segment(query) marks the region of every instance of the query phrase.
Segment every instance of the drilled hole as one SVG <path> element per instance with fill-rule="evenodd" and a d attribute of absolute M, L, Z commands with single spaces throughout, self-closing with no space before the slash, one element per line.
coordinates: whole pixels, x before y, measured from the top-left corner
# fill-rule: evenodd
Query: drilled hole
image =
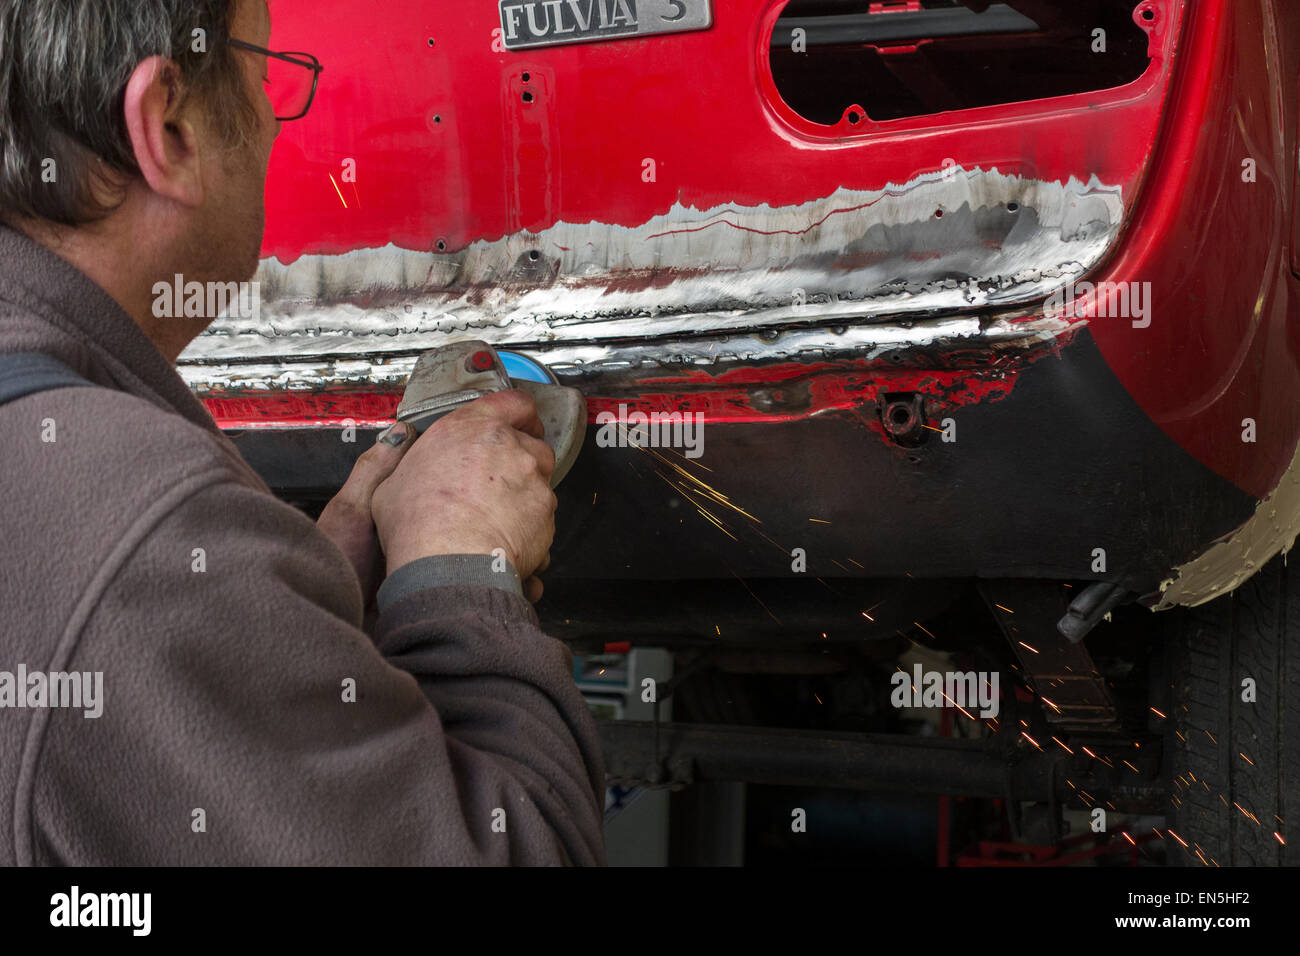
<path fill-rule="evenodd" d="M 531 81 L 531 74 L 525 71 L 522 75 L 522 81 L 526 83 Z"/>
<path fill-rule="evenodd" d="M 935 218 L 939 218 L 939 219 L 943 218 L 944 213 L 942 209 L 938 209 L 935 213 Z"/>
<path fill-rule="evenodd" d="M 849 124 L 856 124 L 861 120 L 860 114 L 855 111 L 850 111 L 847 117 Z"/>
<path fill-rule="evenodd" d="M 528 103 L 533 102 L 534 98 L 533 94 L 529 91 L 525 91 L 522 95 L 523 102 Z"/>
<path fill-rule="evenodd" d="M 1008 211 L 1013 213 L 1018 211 L 1020 207 L 1018 203 L 1014 202 L 1009 202 L 1006 207 Z"/>
<path fill-rule="evenodd" d="M 440 115 L 435 115 L 433 118 L 433 123 L 437 124 L 441 123 L 442 119 Z"/>
<path fill-rule="evenodd" d="M 429 47 L 435 47 L 435 38 L 429 37 L 427 42 Z"/>
<path fill-rule="evenodd" d="M 1155 17 L 1155 13 L 1153 9 L 1148 8 L 1143 10 L 1141 14 L 1142 19 L 1149 22 L 1154 21 Z"/>
<path fill-rule="evenodd" d="M 910 411 L 906 408 L 902 406 L 896 406 L 891 412 L 891 418 L 894 424 L 901 426 L 906 424 L 910 421 L 911 415 Z"/>
<path fill-rule="evenodd" d="M 528 254 L 530 261 L 536 261 L 540 259 L 540 253 L 536 250 L 530 250 Z"/>
<path fill-rule="evenodd" d="M 446 241 L 440 238 L 436 243 L 436 247 L 439 252 L 445 251 L 447 247 Z"/>

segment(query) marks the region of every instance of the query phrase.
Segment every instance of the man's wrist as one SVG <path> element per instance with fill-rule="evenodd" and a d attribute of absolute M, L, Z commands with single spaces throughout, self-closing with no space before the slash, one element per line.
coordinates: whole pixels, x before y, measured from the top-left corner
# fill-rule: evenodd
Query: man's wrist
<path fill-rule="evenodd" d="M 444 554 L 425 556 L 406 562 L 395 569 L 382 584 L 377 595 L 377 608 L 382 612 L 406 596 L 428 588 L 458 586 L 494 587 L 524 597 L 520 576 L 514 565 L 500 550 L 498 555 L 488 554 Z"/>

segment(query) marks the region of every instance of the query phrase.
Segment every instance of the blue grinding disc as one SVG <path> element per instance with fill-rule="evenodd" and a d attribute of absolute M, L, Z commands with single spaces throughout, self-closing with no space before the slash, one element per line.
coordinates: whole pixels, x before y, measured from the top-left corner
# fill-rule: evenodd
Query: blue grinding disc
<path fill-rule="evenodd" d="M 497 353 L 500 358 L 508 376 L 512 379 L 548 384 L 558 384 L 557 378 L 542 364 L 521 354 L 498 350 Z"/>

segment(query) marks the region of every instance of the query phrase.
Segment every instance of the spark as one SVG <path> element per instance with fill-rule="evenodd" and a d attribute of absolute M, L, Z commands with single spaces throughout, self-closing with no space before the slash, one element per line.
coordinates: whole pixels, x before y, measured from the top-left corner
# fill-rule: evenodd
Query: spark
<path fill-rule="evenodd" d="M 332 173 L 327 173 L 344 208 L 348 208 L 347 204 L 336 181 L 334 179 Z"/>
<path fill-rule="evenodd" d="M 594 492 L 593 495 L 592 505 L 595 505 L 597 498 L 598 492 Z"/>
<path fill-rule="evenodd" d="M 719 626 L 715 624 L 715 630 L 718 636 L 721 634 Z"/>
<path fill-rule="evenodd" d="M 1214 737 L 1208 730 L 1203 730 L 1206 734 L 1211 740 L 1213 743 L 1217 745 L 1217 741 Z"/>
<path fill-rule="evenodd" d="M 817 701 L 819 704 L 823 704 L 823 703 L 818 695 L 814 692 L 814 696 Z"/>
<path fill-rule="evenodd" d="M 1189 848 L 1188 844 L 1171 829 L 1167 831 L 1171 835 L 1185 848 Z"/>
<path fill-rule="evenodd" d="M 1140 773 L 1139 769 L 1126 760 L 1121 761 L 1127 766 L 1135 773 Z"/>
<path fill-rule="evenodd" d="M 1252 760 L 1248 756 L 1243 753 L 1238 753 L 1246 762 L 1252 766 L 1255 766 Z"/>
<path fill-rule="evenodd" d="M 697 511 L 713 524 L 734 540 L 738 540 L 718 519 L 706 510 L 697 506 Z"/>
<path fill-rule="evenodd" d="M 1127 832 L 1121 831 L 1121 836 L 1123 836 L 1132 846 L 1136 847 L 1137 845 L 1136 841 Z"/>
<path fill-rule="evenodd" d="M 1052 707 L 1058 714 L 1061 713 L 1061 709 L 1051 701 L 1045 697 L 1039 698 L 1045 703 Z"/>
<path fill-rule="evenodd" d="M 848 560 L 853 564 L 859 568 L 865 570 L 865 566 L 850 557 Z"/>
<path fill-rule="evenodd" d="M 994 605 L 1008 614 L 1014 614 L 1015 612 L 1010 609 L 1003 606 L 999 604 Z"/>
<path fill-rule="evenodd" d="M 1166 715 L 1153 706 L 1149 709 L 1157 716 L 1162 719 L 1167 719 Z"/>
<path fill-rule="evenodd" d="M 862 616 L 870 621 L 875 622 L 875 619 L 865 610 L 861 612 Z"/>
<path fill-rule="evenodd" d="M 827 634 L 824 632 L 823 631 L 821 635 L 823 639 L 827 639 Z"/>
<path fill-rule="evenodd" d="M 1273 834 L 1280 844 L 1284 846 L 1286 845 L 1286 842 L 1279 832 L 1275 831 Z"/>
<path fill-rule="evenodd" d="M 599 676 L 604 674 L 606 669 L 604 668 L 603 668 L 599 670 L 598 675 Z"/>
<path fill-rule="evenodd" d="M 925 627 L 914 621 L 914 626 L 918 628 L 928 635 L 931 639 L 935 639 L 935 636 L 929 631 Z"/>
<path fill-rule="evenodd" d="M 826 520 L 813 518 L 809 517 L 809 521 L 815 523 L 827 524 L 828 525 L 832 523 Z"/>
<path fill-rule="evenodd" d="M 1175 732 L 1179 739 L 1186 743 L 1186 738 L 1180 732 L 1176 730 Z"/>
<path fill-rule="evenodd" d="M 783 623 L 780 620 L 757 596 L 742 578 L 733 571 L 732 574 L 746 589 L 754 599 L 763 609 L 779 626 Z"/>
<path fill-rule="evenodd" d="M 1043 748 L 1026 732 L 1022 731 L 1022 735 L 1034 746 L 1041 752 Z"/>
<path fill-rule="evenodd" d="M 1020 640 L 1019 644 L 1034 653 L 1039 654 L 1040 652 L 1036 649 L 1024 642 Z"/>
<path fill-rule="evenodd" d="M 1202 854 L 1199 848 L 1198 848 L 1195 855 L 1200 859 L 1203 864 L 1208 867 L 1208 863 L 1205 858 Z"/>
<path fill-rule="evenodd" d="M 1052 736 L 1052 740 L 1054 741 L 1065 750 L 1071 754 L 1075 753 L 1071 749 L 1058 739 L 1054 736 Z"/>

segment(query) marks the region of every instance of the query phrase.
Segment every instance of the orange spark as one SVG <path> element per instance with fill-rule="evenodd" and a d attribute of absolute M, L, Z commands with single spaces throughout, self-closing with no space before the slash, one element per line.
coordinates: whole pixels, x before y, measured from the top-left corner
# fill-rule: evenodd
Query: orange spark
<path fill-rule="evenodd" d="M 327 173 L 344 208 L 348 208 L 347 204 L 336 181 L 334 179 L 332 173 Z"/>

